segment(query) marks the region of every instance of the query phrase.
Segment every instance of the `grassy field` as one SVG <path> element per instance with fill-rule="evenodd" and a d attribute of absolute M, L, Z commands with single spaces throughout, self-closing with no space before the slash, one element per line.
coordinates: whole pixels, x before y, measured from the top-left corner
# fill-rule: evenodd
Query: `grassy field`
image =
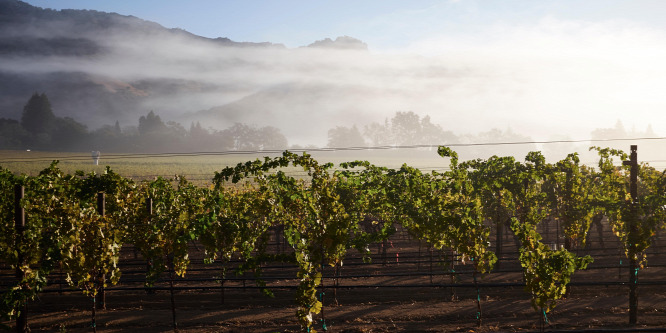
<path fill-rule="evenodd" d="M 221 155 L 212 153 L 178 154 L 106 154 L 102 153 L 99 165 L 94 165 L 91 155 L 87 153 L 48 152 L 30 151 L 14 151 L 0 150 L 0 166 L 19 174 L 36 175 L 42 170 L 48 167 L 53 160 L 58 160 L 60 169 L 67 173 L 73 173 L 80 170 L 86 173 L 94 172 L 99 173 L 103 172 L 107 166 L 124 177 L 128 177 L 138 181 L 158 177 L 172 177 L 176 175 L 183 175 L 189 180 L 199 185 L 209 184 L 215 172 L 227 167 L 266 156 L 275 157 L 281 155 L 276 153 L 268 154 L 235 154 Z M 397 150 L 315 152 L 311 153 L 320 163 L 331 162 L 337 165 L 343 162 L 358 160 L 367 160 L 374 164 L 392 168 L 398 168 L 405 163 L 428 172 L 432 170 L 442 171 L 448 169 L 448 159 L 444 159 L 438 156 L 435 150 Z M 296 168 L 286 171 L 296 176 L 303 171 Z"/>

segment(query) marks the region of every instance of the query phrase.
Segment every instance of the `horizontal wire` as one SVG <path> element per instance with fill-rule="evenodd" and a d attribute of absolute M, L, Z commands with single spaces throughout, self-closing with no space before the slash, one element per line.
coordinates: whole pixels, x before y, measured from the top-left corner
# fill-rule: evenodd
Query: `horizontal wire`
<path fill-rule="evenodd" d="M 426 144 L 410 145 L 394 145 L 372 146 L 339 147 L 306 148 L 271 150 L 244 150 L 201 152 L 149 153 L 117 154 L 105 155 L 104 160 L 125 159 L 160 157 L 181 157 L 204 156 L 248 155 L 257 154 L 280 154 L 287 150 L 295 153 L 310 152 L 364 151 L 375 150 L 411 149 L 424 148 L 436 148 L 440 146 L 453 147 L 467 147 L 490 146 L 515 145 L 542 144 L 579 143 L 588 142 L 604 142 L 627 141 L 654 140 L 665 140 L 666 137 L 643 137 L 639 138 L 592 139 L 578 140 L 557 140 L 535 141 L 497 142 L 473 143 Z M 64 157 L 10 158 L 3 160 L 6 162 L 19 162 L 48 161 L 53 160 L 68 161 L 91 160 L 90 156 L 80 156 Z"/>

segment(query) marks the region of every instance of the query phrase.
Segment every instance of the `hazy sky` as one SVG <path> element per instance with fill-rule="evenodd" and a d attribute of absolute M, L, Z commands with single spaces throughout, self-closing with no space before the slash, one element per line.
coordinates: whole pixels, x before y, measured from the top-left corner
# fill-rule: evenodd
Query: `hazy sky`
<path fill-rule="evenodd" d="M 404 93 L 409 96 L 397 101 L 376 97 L 375 108 L 390 117 L 395 111 L 412 110 L 420 114 L 430 114 L 436 122 L 457 133 L 468 133 L 496 127 L 503 129 L 509 128 L 538 140 L 560 138 L 585 139 L 594 128 L 613 127 L 620 119 L 626 128 L 643 131 L 650 123 L 658 135 L 666 135 L 666 93 L 666 1 L 660 0 L 538 0 L 460 0 L 438 1 L 414 0 L 349 1 L 201 0 L 182 1 L 170 0 L 152 1 L 28 0 L 33 5 L 48 8 L 89 9 L 134 16 L 156 22 L 168 28 L 180 28 L 205 37 L 226 37 L 236 41 L 281 43 L 292 49 L 318 40 L 346 35 L 366 42 L 372 54 L 385 56 L 358 60 L 360 71 L 353 67 L 325 72 L 328 77 Z M 329 127 L 352 124 L 326 122 Z M 274 66 L 289 64 L 289 60 L 281 59 Z M 351 62 L 342 62 L 330 68 L 346 66 Z"/>
<path fill-rule="evenodd" d="M 544 19 L 583 24 L 628 23 L 646 28 L 663 29 L 665 25 L 666 2 L 661 0 L 542 0 L 538 1 L 528 0 L 384 0 L 366 1 L 348 0 L 328 1 L 296 0 L 233 0 L 163 0 L 157 1 L 135 0 L 99 1 L 81 0 L 27 0 L 31 4 L 45 8 L 64 9 L 89 9 L 134 16 L 159 23 L 169 28 L 180 28 L 205 37 L 227 37 L 235 41 L 261 42 L 266 41 L 284 44 L 289 47 L 302 46 L 323 38 L 347 35 L 363 40 L 374 50 L 413 49 L 420 52 L 422 44 L 442 37 L 455 38 L 493 39 L 497 37 L 493 33 L 497 27 L 526 27 L 538 25 Z"/>

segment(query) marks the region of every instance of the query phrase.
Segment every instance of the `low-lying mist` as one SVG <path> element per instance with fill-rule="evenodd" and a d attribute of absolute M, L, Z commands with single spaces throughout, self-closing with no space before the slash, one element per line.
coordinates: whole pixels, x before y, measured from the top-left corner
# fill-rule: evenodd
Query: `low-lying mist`
<path fill-rule="evenodd" d="M 644 131 L 650 124 L 654 133 L 664 133 L 666 124 L 655 118 L 666 105 L 659 88 L 666 86 L 665 38 L 662 33 L 620 22 L 590 25 L 544 19 L 535 26 L 497 26 L 478 35 L 437 36 L 426 38 L 404 50 L 381 52 L 350 38 L 341 38 L 340 42 L 349 42 L 358 47 L 337 47 L 335 41 L 323 47 L 304 47 L 293 49 L 271 44 L 249 45 L 198 37 L 181 30 L 167 29 L 148 23 L 137 24 L 134 18 L 116 16 L 105 26 L 75 25 L 64 18 L 41 29 L 12 30 L 11 38 L 79 38 L 92 41 L 99 47 L 90 54 L 35 54 L 18 56 L 10 51 L 0 54 L 0 72 L 34 84 L 31 92 L 45 92 L 52 101 L 55 114 L 75 118 L 93 128 L 120 122 L 121 126 L 133 125 L 139 116 L 153 110 L 166 121 L 173 120 L 186 126 L 195 121 L 207 128 L 223 129 L 239 123 L 280 128 L 291 144 L 325 146 L 328 130 L 337 126 L 366 126 L 373 122 L 381 123 L 399 111 L 411 111 L 460 136 L 487 132 L 494 128 L 515 133 L 535 140 L 570 139 L 589 139 L 596 128 L 611 128 L 619 121 L 636 133 Z M 4 103 L 0 116 L 18 119 L 22 107 Z M 27 81 L 22 78 L 31 77 L 71 80 L 67 83 L 48 84 L 38 79 Z M 72 79 L 74 73 L 85 78 Z"/>

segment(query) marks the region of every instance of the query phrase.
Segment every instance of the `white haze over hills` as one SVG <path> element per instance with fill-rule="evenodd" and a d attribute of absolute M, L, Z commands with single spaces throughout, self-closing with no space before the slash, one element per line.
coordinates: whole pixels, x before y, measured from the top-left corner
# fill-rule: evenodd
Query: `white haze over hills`
<path fill-rule="evenodd" d="M 30 52 L 0 51 L 0 72 L 3 78 L 20 82 L 21 89 L 4 83 L 0 117 L 19 118 L 22 107 L 34 91 L 46 92 L 57 116 L 69 116 L 88 125 L 92 129 L 119 121 L 122 126 L 136 125 L 139 117 L 153 110 L 165 120 L 177 121 L 186 126 L 198 120 L 205 127 L 224 129 L 237 122 L 280 128 L 292 144 L 325 146 L 328 130 L 337 126 L 362 126 L 390 118 L 398 111 L 412 111 L 459 135 L 473 134 L 497 128 L 528 136 L 535 140 L 563 139 L 589 139 L 593 129 L 614 127 L 619 120 L 629 130 L 643 134 L 650 124 L 657 135 L 666 133 L 666 97 L 666 35 L 665 31 L 622 20 L 592 23 L 544 18 L 528 25 L 498 24 L 482 27 L 485 31 L 452 36 L 438 35 L 415 42 L 403 49 L 377 51 L 351 36 L 320 42 L 308 47 L 291 48 L 269 43 L 243 43 L 199 37 L 182 30 L 170 29 L 132 17 L 96 12 L 50 11 L 48 17 L 38 15 L 29 22 L 1 20 L 2 40 L 21 40 L 33 43 L 62 39 L 74 44 L 75 54 L 64 52 L 60 46 Z M 4 4 L 17 2 L 2 0 Z"/>

